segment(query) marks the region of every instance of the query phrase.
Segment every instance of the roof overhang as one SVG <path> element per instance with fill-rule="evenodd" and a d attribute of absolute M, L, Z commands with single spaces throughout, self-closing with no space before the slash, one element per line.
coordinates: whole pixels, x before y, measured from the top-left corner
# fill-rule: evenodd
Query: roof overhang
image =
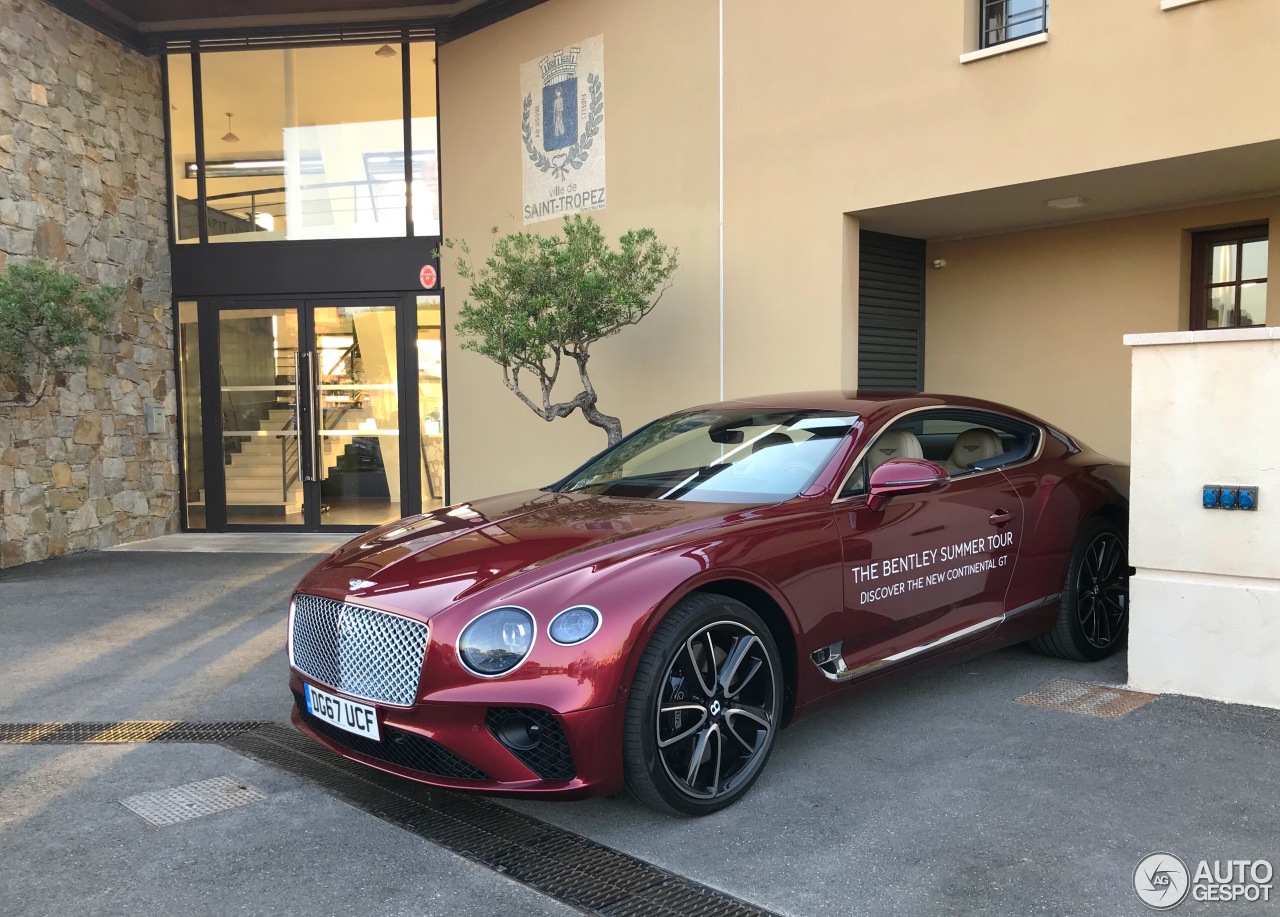
<path fill-rule="evenodd" d="M 351 35 L 369 34 L 371 42 L 384 40 L 386 31 L 400 26 L 447 42 L 537 5 L 546 0 L 218 0 L 217 4 L 204 0 L 48 0 L 53 6 L 131 47 L 152 52 L 163 48 L 173 37 L 187 40 L 204 36 L 222 39 L 237 35 L 255 38 L 255 46 L 307 35 L 333 35 L 349 39 Z"/>
<path fill-rule="evenodd" d="M 1280 194 L 1280 139 L 1023 183 L 1000 186 L 854 211 L 862 229 L 923 239 L 940 240 L 987 235 L 1269 196 Z"/>

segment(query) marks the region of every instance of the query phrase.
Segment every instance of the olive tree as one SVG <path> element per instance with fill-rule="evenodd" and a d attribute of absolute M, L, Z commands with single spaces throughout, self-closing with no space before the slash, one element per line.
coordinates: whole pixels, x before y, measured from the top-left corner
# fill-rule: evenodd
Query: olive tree
<path fill-rule="evenodd" d="M 588 373 L 592 345 L 642 320 L 658 304 L 678 266 L 678 250 L 661 244 L 652 229 L 633 230 L 621 236 L 616 248 L 610 245 L 594 218 L 576 216 L 565 219 L 561 235 L 545 236 L 523 232 L 499 236 L 495 227 L 492 252 L 477 264 L 465 242 L 446 241 L 446 247 L 459 249 L 456 270 L 470 285 L 469 296 L 460 309 L 455 331 L 466 338 L 463 347 L 486 357 L 501 366 L 504 385 L 538 416 L 549 422 L 579 410 L 587 422 L 606 431 L 610 447 L 622 439 L 621 420 L 598 409 L 599 397 Z M 567 401 L 553 401 L 553 392 L 563 367 L 576 368 L 581 390 Z"/>
<path fill-rule="evenodd" d="M 13 396 L 0 399 L 0 406 L 33 406 L 47 393 L 50 376 L 88 363 L 88 337 L 103 332 L 114 315 L 122 292 L 120 287 L 87 285 L 76 275 L 39 261 L 11 263 L 0 276 L 0 376 L 13 380 Z"/>

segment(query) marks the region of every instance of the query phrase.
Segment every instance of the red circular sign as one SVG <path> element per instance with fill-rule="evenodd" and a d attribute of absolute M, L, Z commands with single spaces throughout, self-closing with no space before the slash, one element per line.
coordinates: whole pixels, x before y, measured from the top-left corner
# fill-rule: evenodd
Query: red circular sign
<path fill-rule="evenodd" d="M 427 264 L 422 267 L 419 275 L 419 279 L 422 287 L 426 289 L 431 289 L 436 286 L 438 279 L 438 274 L 436 269 L 433 265 Z"/>

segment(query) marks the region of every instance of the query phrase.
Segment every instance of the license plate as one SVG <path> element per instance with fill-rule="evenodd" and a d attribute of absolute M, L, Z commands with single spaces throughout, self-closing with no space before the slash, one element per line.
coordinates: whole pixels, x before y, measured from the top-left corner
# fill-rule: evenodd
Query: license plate
<path fill-rule="evenodd" d="M 320 719 L 349 732 L 375 740 L 380 740 L 380 736 L 375 709 L 322 691 L 304 682 L 304 696 L 308 712 Z"/>

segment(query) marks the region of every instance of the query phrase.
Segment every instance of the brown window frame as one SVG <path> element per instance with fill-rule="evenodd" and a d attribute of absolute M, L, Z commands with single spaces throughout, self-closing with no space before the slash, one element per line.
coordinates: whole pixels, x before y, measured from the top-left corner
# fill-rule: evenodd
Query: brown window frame
<path fill-rule="evenodd" d="M 1243 245 L 1248 242 L 1269 240 L 1269 223 L 1261 222 L 1208 231 L 1192 233 L 1191 305 L 1190 320 L 1191 330 L 1222 330 L 1241 327 L 1261 327 L 1266 325 L 1239 325 L 1240 307 L 1240 289 L 1244 283 L 1257 282 L 1268 282 L 1269 277 L 1253 278 L 1243 278 L 1239 272 L 1243 265 Z M 1235 286 L 1235 304 L 1231 313 L 1232 324 L 1222 325 L 1214 329 L 1208 328 L 1207 323 L 1211 289 Z M 1232 281 L 1215 284 L 1210 282 L 1212 249 L 1225 243 L 1234 243 L 1236 251 L 1237 277 Z"/>

